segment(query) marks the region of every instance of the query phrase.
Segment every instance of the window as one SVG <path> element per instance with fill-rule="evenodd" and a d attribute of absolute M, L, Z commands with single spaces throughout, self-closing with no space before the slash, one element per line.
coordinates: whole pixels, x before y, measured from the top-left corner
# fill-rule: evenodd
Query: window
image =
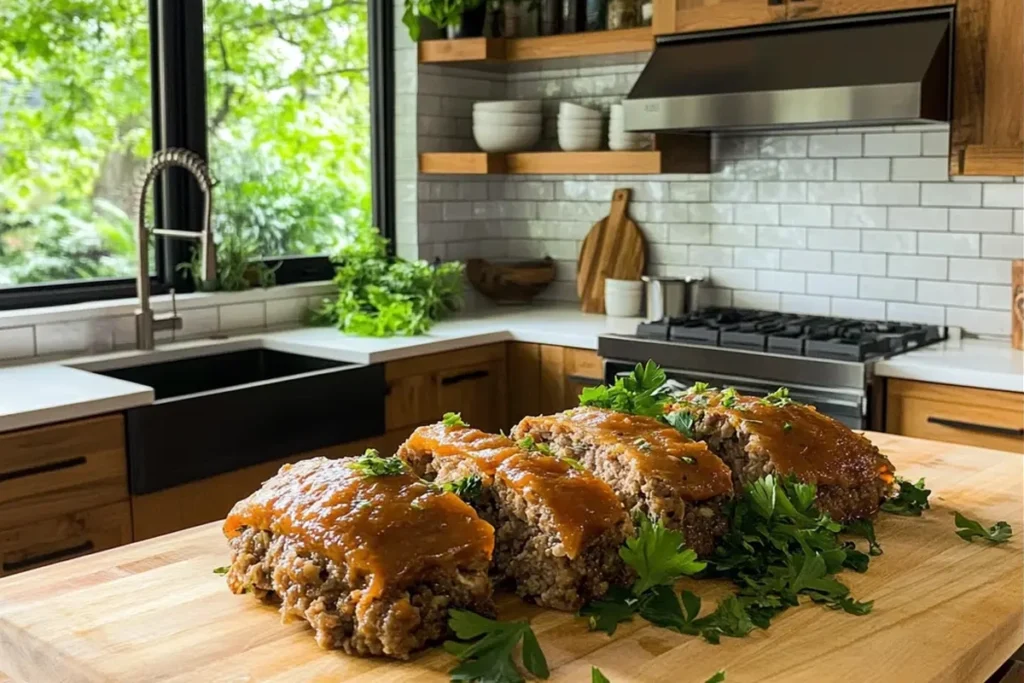
<path fill-rule="evenodd" d="M 214 192 L 215 231 L 221 253 L 275 267 L 277 282 L 330 278 L 331 270 L 327 256 L 352 228 L 376 225 L 390 235 L 391 3 L 343 0 L 138 0 L 62 0 L 43 3 L 4 3 L 0 16 L 0 200 L 0 309 L 134 294 L 135 244 L 132 210 L 134 179 L 153 149 L 186 146 L 207 158 L 217 185 Z M 201 197 L 183 171 L 169 171 L 155 187 L 153 218 L 160 225 L 181 230 L 199 230 Z M 171 286 L 187 291 L 192 283 L 178 265 L 189 260 L 191 245 L 178 241 L 154 240 L 154 291 Z"/>

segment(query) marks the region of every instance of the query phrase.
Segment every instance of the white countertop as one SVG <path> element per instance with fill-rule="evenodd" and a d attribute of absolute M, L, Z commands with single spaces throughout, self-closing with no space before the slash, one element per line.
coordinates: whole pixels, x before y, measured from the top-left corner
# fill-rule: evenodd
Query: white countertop
<path fill-rule="evenodd" d="M 242 348 L 260 347 L 361 364 L 386 362 L 419 355 L 449 351 L 490 343 L 517 341 L 596 349 L 599 334 L 634 332 L 638 320 L 580 313 L 576 308 L 548 306 L 495 308 L 466 314 L 434 326 L 428 334 L 415 337 L 370 338 L 345 335 L 332 328 L 305 328 L 241 336 L 226 340 L 199 340 L 162 345 L 154 352 L 125 351 L 88 358 L 72 358 L 65 361 L 0 369 L 0 432 L 122 410 L 151 403 L 155 399 L 151 388 L 94 374 L 81 368 L 97 370 L 147 362 L 154 358 L 165 360 Z M 1008 342 L 976 340 L 949 341 L 876 363 L 876 374 L 882 376 L 1019 392 L 1024 392 L 1024 352 L 1014 351 Z"/>
<path fill-rule="evenodd" d="M 1008 340 L 961 339 L 933 345 L 877 362 L 874 374 L 885 377 L 1016 392 L 1024 392 L 1024 351 L 1014 350 Z"/>

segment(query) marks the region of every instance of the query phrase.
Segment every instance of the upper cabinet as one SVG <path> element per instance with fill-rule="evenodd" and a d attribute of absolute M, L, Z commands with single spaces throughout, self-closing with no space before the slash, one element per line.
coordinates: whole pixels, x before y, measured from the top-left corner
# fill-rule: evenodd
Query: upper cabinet
<path fill-rule="evenodd" d="M 951 5 L 954 0 L 655 0 L 653 27 L 655 35 L 714 30 L 761 25 L 783 21 L 816 19 Z"/>
<path fill-rule="evenodd" d="M 1024 175 L 1024 47 L 1024 3 L 1020 0 L 961 0 L 957 3 L 953 109 L 950 167 L 951 175 Z"/>

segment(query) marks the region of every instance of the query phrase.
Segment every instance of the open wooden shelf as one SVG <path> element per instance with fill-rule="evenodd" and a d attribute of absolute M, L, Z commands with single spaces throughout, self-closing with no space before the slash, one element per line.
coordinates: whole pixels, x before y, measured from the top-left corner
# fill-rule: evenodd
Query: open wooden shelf
<path fill-rule="evenodd" d="M 654 47 L 654 37 L 650 27 L 524 38 L 471 38 L 421 41 L 418 46 L 419 62 L 424 64 L 465 63 L 483 62 L 488 63 L 502 63 L 544 59 L 591 56 L 651 51 Z"/>
<path fill-rule="evenodd" d="M 471 175 L 504 174 L 532 175 L 547 174 L 601 175 L 679 173 L 710 173 L 710 147 L 708 139 L 702 136 L 677 136 L 682 138 L 658 150 L 642 151 L 605 151 L 571 152 L 554 151 L 499 154 L 479 152 L 453 153 L 420 153 L 419 171 L 425 174 L 467 174 Z"/>

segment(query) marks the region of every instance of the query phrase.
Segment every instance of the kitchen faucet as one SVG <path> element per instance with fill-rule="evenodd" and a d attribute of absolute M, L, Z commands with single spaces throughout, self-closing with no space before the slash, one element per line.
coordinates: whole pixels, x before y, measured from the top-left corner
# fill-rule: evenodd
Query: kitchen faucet
<path fill-rule="evenodd" d="M 150 233 L 170 238 L 198 241 L 200 245 L 201 265 L 201 278 L 204 283 L 214 284 L 216 277 L 216 263 L 212 229 L 212 194 L 213 182 L 207 164 L 198 154 L 186 149 L 172 148 L 157 152 L 151 158 L 148 165 L 140 174 L 136 190 L 138 270 L 137 275 L 137 287 L 139 306 L 135 314 L 137 349 L 142 350 L 152 350 L 155 345 L 155 331 L 181 329 L 182 321 L 175 311 L 168 315 L 155 316 L 150 303 L 149 240 Z M 175 166 L 188 170 L 196 180 L 204 196 L 204 215 L 202 232 L 164 229 L 148 229 L 145 220 L 147 192 L 149 187 L 163 170 Z"/>

